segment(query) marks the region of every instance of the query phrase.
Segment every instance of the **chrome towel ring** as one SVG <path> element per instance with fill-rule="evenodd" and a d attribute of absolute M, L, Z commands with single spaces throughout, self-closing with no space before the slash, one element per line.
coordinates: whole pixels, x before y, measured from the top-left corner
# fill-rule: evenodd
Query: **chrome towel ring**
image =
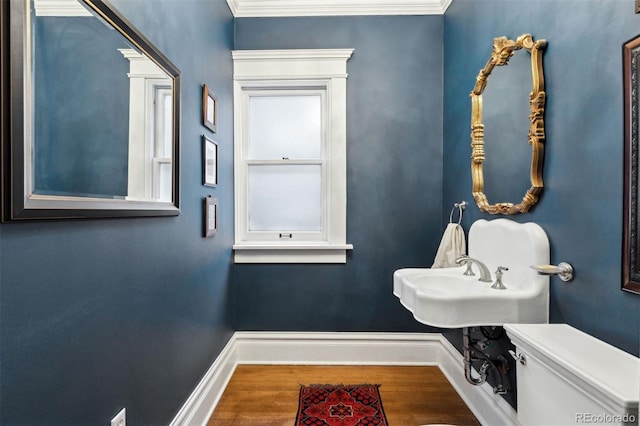
<path fill-rule="evenodd" d="M 463 215 L 463 211 L 466 207 L 467 203 L 466 201 L 462 201 L 458 203 L 454 203 L 454 207 L 452 209 L 450 213 L 450 219 L 449 223 L 453 223 L 453 216 L 456 209 L 458 209 L 459 215 L 458 219 L 457 224 L 461 224 L 462 217 Z"/>

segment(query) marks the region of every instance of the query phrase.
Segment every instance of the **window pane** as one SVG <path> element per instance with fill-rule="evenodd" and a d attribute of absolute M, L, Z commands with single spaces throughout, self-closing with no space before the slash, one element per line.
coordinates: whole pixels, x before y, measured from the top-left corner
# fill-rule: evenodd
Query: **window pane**
<path fill-rule="evenodd" d="M 163 100 L 163 114 L 164 118 L 163 121 L 164 127 L 163 136 L 163 150 L 161 156 L 166 157 L 172 157 L 173 136 L 172 132 L 173 124 L 173 113 L 172 96 L 171 92 L 166 92 L 162 98 Z"/>
<path fill-rule="evenodd" d="M 249 167 L 249 231 L 322 231 L 321 173 L 321 167 L 317 165 L 255 165 Z"/>
<path fill-rule="evenodd" d="M 171 190 L 172 186 L 172 165 L 170 161 L 159 163 L 158 168 L 158 175 L 159 173 L 158 182 L 159 191 L 158 196 L 158 201 L 172 202 L 172 194 Z"/>
<path fill-rule="evenodd" d="M 248 158 L 253 159 L 280 159 L 284 157 L 294 159 L 320 158 L 321 152 L 321 95 L 305 95 L 303 96 L 250 96 L 249 101 L 249 149 Z"/>

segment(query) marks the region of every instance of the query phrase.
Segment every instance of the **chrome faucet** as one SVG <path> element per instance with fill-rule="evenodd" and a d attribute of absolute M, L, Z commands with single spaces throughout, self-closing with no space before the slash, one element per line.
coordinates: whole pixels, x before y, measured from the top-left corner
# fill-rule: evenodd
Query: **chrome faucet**
<path fill-rule="evenodd" d="M 491 276 L 490 272 L 484 263 L 478 260 L 465 255 L 464 255 L 456 259 L 456 263 L 460 265 L 467 265 L 467 270 L 464 275 L 475 275 L 471 270 L 470 266 L 475 263 L 478 267 L 480 274 L 479 281 L 486 282 L 491 282 Z"/>

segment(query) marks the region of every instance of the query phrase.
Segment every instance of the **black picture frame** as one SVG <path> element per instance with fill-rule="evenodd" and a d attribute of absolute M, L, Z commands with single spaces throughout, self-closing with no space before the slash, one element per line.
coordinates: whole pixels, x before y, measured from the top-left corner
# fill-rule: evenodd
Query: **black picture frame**
<path fill-rule="evenodd" d="M 204 238 L 215 236 L 217 234 L 218 226 L 218 220 L 217 216 L 218 210 L 218 198 L 213 198 L 210 194 L 209 196 L 205 197 L 203 202 L 204 210 L 204 221 L 203 219 L 204 227 Z"/>
<path fill-rule="evenodd" d="M 217 97 L 213 91 L 205 84 L 203 86 L 203 98 L 202 103 L 203 121 L 203 125 L 216 134 L 217 130 Z"/>
<path fill-rule="evenodd" d="M 202 135 L 202 184 L 209 187 L 216 187 L 218 184 L 218 144 L 214 141 L 205 135 Z"/>

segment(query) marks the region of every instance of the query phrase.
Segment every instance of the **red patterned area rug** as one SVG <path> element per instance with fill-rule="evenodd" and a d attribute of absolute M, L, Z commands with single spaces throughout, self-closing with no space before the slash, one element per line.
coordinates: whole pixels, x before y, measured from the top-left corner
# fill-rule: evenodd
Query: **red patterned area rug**
<path fill-rule="evenodd" d="M 389 426 L 384 412 L 378 388 L 381 385 L 313 385 L 311 386 L 301 386 L 299 400 L 299 406 L 295 426 Z"/>

